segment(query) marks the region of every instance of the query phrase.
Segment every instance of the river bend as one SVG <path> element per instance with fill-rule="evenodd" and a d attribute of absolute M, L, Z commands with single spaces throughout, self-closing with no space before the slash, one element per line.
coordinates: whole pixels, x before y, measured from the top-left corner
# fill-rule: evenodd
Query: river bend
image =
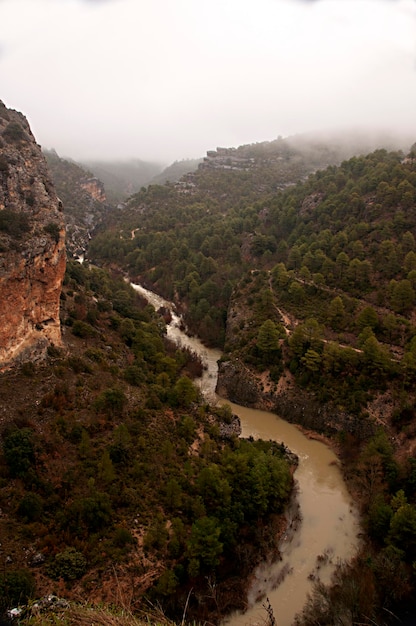
<path fill-rule="evenodd" d="M 241 626 L 265 622 L 264 598 L 269 598 L 278 626 L 291 626 L 296 614 L 301 611 L 313 586 L 313 581 L 318 579 L 327 584 L 338 562 L 351 559 L 358 547 L 359 525 L 358 514 L 344 483 L 336 455 L 322 442 L 305 437 L 298 427 L 283 420 L 273 413 L 243 407 L 218 398 L 215 393 L 218 370 L 217 362 L 221 355 L 221 351 L 208 349 L 195 337 L 188 337 L 180 328 L 180 319 L 171 303 L 138 285 L 132 285 L 157 309 L 163 306 L 171 310 L 172 320 L 167 329 L 168 337 L 178 344 L 189 348 L 200 355 L 206 369 L 199 383 L 204 396 L 210 403 L 225 402 L 231 405 L 233 412 L 240 417 L 243 437 L 252 437 L 282 442 L 299 457 L 299 464 L 295 473 L 297 506 L 288 512 L 288 529 L 280 544 L 282 559 L 276 563 L 265 562 L 259 565 L 254 572 L 247 599 L 248 609 L 244 614 L 234 614 L 226 620 L 227 626 Z"/>

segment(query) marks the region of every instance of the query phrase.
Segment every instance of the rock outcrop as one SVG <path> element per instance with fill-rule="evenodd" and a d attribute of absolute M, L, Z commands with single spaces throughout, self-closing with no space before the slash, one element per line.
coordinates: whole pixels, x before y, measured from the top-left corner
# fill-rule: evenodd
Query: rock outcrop
<path fill-rule="evenodd" d="M 41 358 L 50 344 L 57 345 L 61 343 L 59 308 L 61 290 L 65 269 L 65 229 L 61 203 L 57 196 L 50 178 L 45 159 L 31 132 L 28 122 L 21 113 L 8 109 L 0 100 L 0 320 L 0 370 L 22 360 Z"/>
<path fill-rule="evenodd" d="M 92 198 L 92 199 L 102 203 L 106 202 L 106 198 L 104 186 L 102 182 L 98 178 L 93 177 L 81 182 L 81 186 Z"/>
<path fill-rule="evenodd" d="M 244 406 L 255 408 L 259 407 L 264 408 L 261 404 L 262 399 L 255 376 L 244 364 L 241 360 L 235 359 L 231 361 L 220 361 L 216 391 L 219 396 L 229 399 L 232 402 L 238 403 Z"/>
<path fill-rule="evenodd" d="M 298 424 L 305 428 L 336 437 L 340 433 L 351 433 L 360 438 L 364 439 L 370 437 L 374 432 L 375 425 L 372 419 L 364 419 L 339 408 L 329 403 L 323 404 L 316 400 L 313 394 L 304 389 L 300 388 L 292 381 L 287 384 L 279 384 L 286 378 L 283 374 L 278 384 L 274 386 L 265 383 L 264 375 L 260 376 L 255 371 L 250 369 L 237 358 L 219 362 L 218 378 L 216 391 L 221 397 L 250 408 L 256 408 L 273 412 L 289 422 Z"/>
<path fill-rule="evenodd" d="M 79 257 L 85 253 L 91 238 L 91 234 L 106 216 L 110 208 L 106 201 L 104 184 L 79 164 L 59 157 L 55 150 L 43 150 L 54 186 L 65 208 L 64 215 L 66 227 L 66 248 L 68 256 Z"/>

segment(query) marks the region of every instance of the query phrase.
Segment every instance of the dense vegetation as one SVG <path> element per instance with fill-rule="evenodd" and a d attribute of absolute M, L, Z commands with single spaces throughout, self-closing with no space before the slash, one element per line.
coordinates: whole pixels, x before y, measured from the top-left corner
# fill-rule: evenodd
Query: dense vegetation
<path fill-rule="evenodd" d="M 368 386 L 382 387 L 386 379 L 398 378 L 405 390 L 411 386 L 415 374 L 414 329 L 411 314 L 416 301 L 416 226 L 414 212 L 416 197 L 416 169 L 412 158 L 382 150 L 365 157 L 357 157 L 311 176 L 307 181 L 259 201 L 253 179 L 259 177 L 259 172 L 202 171 L 192 176 L 192 187 L 184 190 L 175 186 L 151 187 L 132 198 L 127 211 L 119 215 L 113 230 L 97 236 L 91 244 L 92 257 L 117 263 L 170 298 L 177 298 L 183 305 L 188 326 L 206 341 L 234 352 L 238 349 L 246 360 L 267 366 L 267 355 L 259 355 L 257 339 L 261 324 L 269 320 L 281 325 L 280 307 L 301 322 L 290 339 L 285 362 L 303 383 L 322 390 L 322 398 L 351 403 L 359 410 L 366 404 Z M 225 330 L 231 295 L 238 284 L 233 299 L 243 292 L 250 310 L 250 319 L 225 340 Z M 322 385 L 322 372 L 329 384 Z M 344 372 L 341 388 L 339 372 Z"/>
<path fill-rule="evenodd" d="M 1 549 L 8 559 L 0 574 L 0 610 L 31 597 L 54 590 L 69 597 L 102 599 L 115 602 L 128 595 L 130 608 L 139 609 L 145 595 L 171 612 L 181 614 L 190 585 L 212 595 L 198 604 L 195 593 L 189 607 L 190 614 L 223 611 L 241 601 L 244 595 L 228 592 L 229 580 L 252 567 L 264 551 L 275 550 L 274 516 L 282 512 L 293 484 L 282 446 L 265 442 L 251 442 L 220 435 L 220 423 L 233 419 L 228 406 L 212 409 L 202 402 L 191 379 L 202 371 L 196 356 L 167 342 L 164 322 L 122 278 L 111 278 L 106 271 L 69 263 L 62 298 L 65 349 L 50 348 L 47 364 L 23 364 L 21 370 L 2 373 L 0 390 L 2 405 L 10 408 L 2 415 L 0 467 Z"/>
<path fill-rule="evenodd" d="M 357 561 L 340 569 L 334 589 L 319 587 L 305 614 L 305 623 L 334 623 L 341 614 L 350 623 L 387 623 L 389 611 L 396 612 L 410 600 L 415 587 L 416 545 L 415 421 L 416 329 L 414 314 L 416 301 L 416 146 L 407 154 L 382 150 L 353 158 L 310 175 L 307 180 L 286 187 L 269 167 L 202 169 L 183 180 L 181 185 L 152 186 L 133 197 L 127 206 L 92 243 L 91 254 L 102 262 L 119 265 L 133 276 L 182 304 L 187 324 L 208 343 L 224 348 L 224 360 L 241 359 L 255 374 L 266 371 L 276 387 L 284 371 L 319 404 L 330 406 L 334 416 L 343 413 L 351 417 L 349 430 L 338 429 L 338 440 L 352 489 L 359 494 L 368 543 Z"/>
<path fill-rule="evenodd" d="M 225 338 L 225 325 L 229 300 L 233 285 L 241 275 L 242 268 L 250 266 L 251 248 L 260 245 L 259 254 L 266 251 L 270 241 L 250 241 L 259 224 L 259 200 L 305 176 L 317 166 L 335 159 L 337 155 L 321 145 L 299 149 L 284 140 L 242 147 L 224 156 L 220 154 L 197 172 L 189 174 L 176 184 L 151 185 L 132 197 L 124 210 L 112 214 L 106 222 L 105 233 L 94 236 L 89 253 L 92 258 L 106 262 L 118 263 L 145 282 L 147 281 L 169 298 L 177 297 L 185 306 L 184 315 L 189 328 L 209 344 L 222 346 Z M 232 166 L 233 159 L 237 159 L 237 167 Z"/>
<path fill-rule="evenodd" d="M 265 375 L 270 383 L 267 401 L 272 404 L 282 374 L 334 419 L 347 415 L 348 427 L 332 427 L 350 486 L 360 504 L 366 541 L 356 560 L 338 569 L 334 587 L 318 586 L 298 623 L 388 623 L 392 616 L 414 601 L 416 562 L 416 433 L 414 385 L 416 374 L 416 154 L 381 150 L 309 173 L 334 159 L 324 147 L 308 155 L 282 140 L 229 151 L 220 149 L 197 171 L 175 184 L 151 185 L 136 194 L 103 223 L 90 245 L 90 258 L 115 272 L 69 263 L 62 297 L 63 349 L 51 347 L 46 364 L 30 364 L 1 375 L 0 528 L 6 563 L 0 575 L 0 610 L 50 589 L 72 598 L 124 602 L 135 611 L 143 606 L 143 597 L 180 618 L 186 605 L 189 615 L 209 620 L 243 601 L 244 576 L 263 555 L 275 551 L 276 522 L 289 497 L 292 480 L 281 446 L 220 436 L 219 424 L 233 419 L 228 408 L 212 408 L 204 404 L 192 382 L 202 366 L 195 356 L 168 343 L 163 320 L 119 277 L 126 273 L 180 304 L 188 327 L 207 343 L 224 349 L 223 362 L 243 362 L 254 379 Z M 9 210 L 0 223 L 1 236 L 19 241 L 28 227 Z M 80 215 L 89 209 L 80 199 Z"/>

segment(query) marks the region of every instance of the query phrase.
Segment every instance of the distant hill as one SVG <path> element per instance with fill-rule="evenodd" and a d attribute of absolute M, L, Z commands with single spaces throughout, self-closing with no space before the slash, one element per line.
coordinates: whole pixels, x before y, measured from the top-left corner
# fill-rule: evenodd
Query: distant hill
<path fill-rule="evenodd" d="M 198 159 L 185 159 L 180 161 L 176 161 L 172 164 L 166 168 L 159 174 L 152 179 L 152 184 L 164 184 L 168 182 L 175 182 L 179 181 L 181 177 L 196 170 L 198 168 L 199 164 L 203 162 L 202 158 Z"/>
<path fill-rule="evenodd" d="M 108 200 L 114 204 L 121 202 L 138 191 L 144 186 L 150 183 L 154 177 L 161 173 L 163 169 L 163 165 L 159 163 L 148 162 L 137 159 L 113 161 L 86 161 L 82 164 L 87 168 L 98 178 L 104 183 Z"/>
<path fill-rule="evenodd" d="M 324 134 L 316 134 L 312 133 L 295 135 L 270 141 L 248 144 L 230 148 L 218 147 L 214 150 L 208 150 L 202 162 L 202 168 L 240 171 L 267 170 L 267 176 L 272 176 L 277 184 L 276 188 L 293 183 L 312 172 L 330 165 L 339 165 L 343 160 L 360 155 L 365 155 L 377 149 L 382 148 L 388 150 L 401 150 L 408 152 L 412 139 L 402 135 L 393 135 L 387 132 L 371 133 L 351 129 Z"/>

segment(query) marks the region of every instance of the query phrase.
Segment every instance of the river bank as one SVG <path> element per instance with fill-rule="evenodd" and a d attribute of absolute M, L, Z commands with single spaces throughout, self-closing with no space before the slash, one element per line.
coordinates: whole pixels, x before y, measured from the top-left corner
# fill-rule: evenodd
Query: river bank
<path fill-rule="evenodd" d="M 360 440 L 366 440 L 374 434 L 376 426 L 374 420 L 364 419 L 330 403 L 324 405 L 315 399 L 313 394 L 297 385 L 289 372 L 285 371 L 277 384 L 271 381 L 267 372 L 259 373 L 251 369 L 238 358 L 223 357 L 219 363 L 218 370 L 217 393 L 222 397 L 247 407 L 270 411 L 277 414 L 289 422 L 297 424 L 306 432 L 325 437 L 326 442 L 335 447 L 337 438 L 342 433 L 351 433 Z"/>

